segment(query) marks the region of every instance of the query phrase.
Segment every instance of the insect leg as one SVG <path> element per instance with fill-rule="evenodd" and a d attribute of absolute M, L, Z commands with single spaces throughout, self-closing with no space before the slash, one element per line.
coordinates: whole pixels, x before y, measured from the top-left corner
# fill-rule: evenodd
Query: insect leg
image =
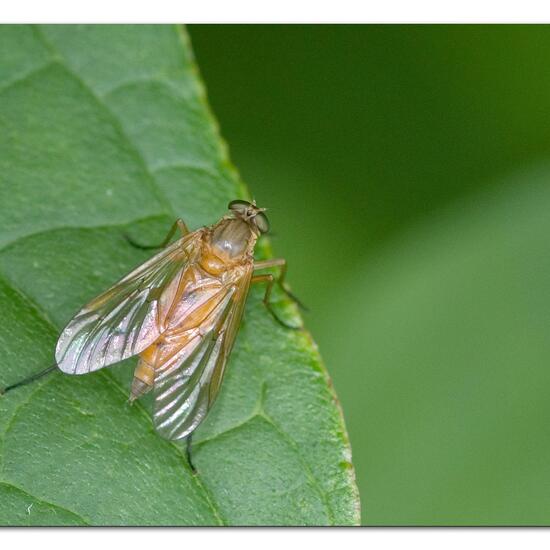
<path fill-rule="evenodd" d="M 287 324 L 286 322 L 280 319 L 273 309 L 270 299 L 272 288 L 276 278 L 271 274 L 262 274 L 253 276 L 251 280 L 251 284 L 263 282 L 267 282 L 266 290 L 264 296 L 263 302 L 266 307 L 276 321 L 284 327 L 291 329 L 298 330 L 302 327 L 298 327 L 291 325 Z"/>
<path fill-rule="evenodd" d="M 26 385 L 35 381 L 55 371 L 58 367 L 54 364 L 46 369 L 28 377 L 7 387 L 3 389 L 0 388 L 0 396 L 12 390 L 22 386 Z"/>
<path fill-rule="evenodd" d="M 193 473 L 196 475 L 197 471 L 191 459 L 191 448 L 192 434 L 190 434 L 186 439 L 186 455 L 188 462 L 189 465 Z"/>
<path fill-rule="evenodd" d="M 293 301 L 304 311 L 308 311 L 308 308 L 288 289 L 284 283 L 284 280 L 286 276 L 287 268 L 287 263 L 285 259 L 281 258 L 272 259 L 255 262 L 254 267 L 255 270 L 276 267 L 280 268 L 279 275 L 276 281 L 278 285 L 285 293 Z"/>
<path fill-rule="evenodd" d="M 184 221 L 180 218 L 172 225 L 166 237 L 163 242 L 157 245 L 142 245 L 132 240 L 128 235 L 124 235 L 125 239 L 133 246 L 140 249 L 144 250 L 148 250 L 164 248 L 170 241 L 178 228 L 182 237 L 190 233 L 190 231 Z"/>

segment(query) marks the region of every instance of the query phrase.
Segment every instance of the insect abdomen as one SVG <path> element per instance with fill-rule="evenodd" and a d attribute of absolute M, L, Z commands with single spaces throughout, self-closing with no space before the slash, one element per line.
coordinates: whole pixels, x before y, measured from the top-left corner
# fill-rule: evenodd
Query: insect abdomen
<path fill-rule="evenodd" d="M 141 357 L 134 372 L 134 376 L 131 387 L 131 394 L 129 400 L 132 402 L 152 389 L 154 384 L 154 368 L 142 357 Z"/>

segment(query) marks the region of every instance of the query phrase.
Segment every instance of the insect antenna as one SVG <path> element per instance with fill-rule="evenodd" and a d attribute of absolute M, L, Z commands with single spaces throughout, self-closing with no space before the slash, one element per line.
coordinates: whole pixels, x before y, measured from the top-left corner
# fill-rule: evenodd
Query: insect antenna
<path fill-rule="evenodd" d="M 53 372 L 59 367 L 55 364 L 35 374 L 30 376 L 4 388 L 0 388 L 0 395 L 3 395 L 12 390 L 17 388 L 31 383 Z"/>

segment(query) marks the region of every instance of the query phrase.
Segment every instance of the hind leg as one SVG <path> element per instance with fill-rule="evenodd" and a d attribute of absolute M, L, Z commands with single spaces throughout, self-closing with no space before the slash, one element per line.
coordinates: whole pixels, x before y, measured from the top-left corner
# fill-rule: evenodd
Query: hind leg
<path fill-rule="evenodd" d="M 192 461 L 191 452 L 192 438 L 192 434 L 191 434 L 186 437 L 186 455 L 188 462 L 189 465 L 193 473 L 196 475 L 197 471 Z"/>

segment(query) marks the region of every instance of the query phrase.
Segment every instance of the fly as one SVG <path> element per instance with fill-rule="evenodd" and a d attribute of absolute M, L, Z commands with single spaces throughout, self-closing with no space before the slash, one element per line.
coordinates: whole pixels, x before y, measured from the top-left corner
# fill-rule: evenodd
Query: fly
<path fill-rule="evenodd" d="M 270 229 L 265 209 L 243 200 L 234 200 L 228 204 L 229 213 L 215 224 L 190 232 L 181 218 L 173 225 L 162 246 L 140 248 L 164 248 L 160 252 L 128 274 L 113 286 L 83 307 L 69 322 L 60 335 L 56 346 L 55 365 L 22 381 L 7 387 L 3 393 L 30 382 L 58 368 L 66 374 L 79 375 L 90 373 L 134 356 L 139 356 L 132 383 L 129 401 L 133 401 L 149 392 L 153 393 L 153 423 L 158 433 L 167 440 L 187 440 L 189 454 L 191 435 L 204 419 L 218 395 L 230 353 L 238 331 L 250 285 L 254 283 L 267 283 L 263 303 L 278 322 L 286 325 L 275 313 L 269 300 L 275 282 L 292 298 L 296 300 L 283 284 L 287 262 L 283 259 L 254 261 L 253 253 L 258 238 Z M 277 267 L 281 271 L 277 279 L 270 273 L 257 274 L 258 270 Z M 182 237 L 168 245 L 178 228 Z"/>

